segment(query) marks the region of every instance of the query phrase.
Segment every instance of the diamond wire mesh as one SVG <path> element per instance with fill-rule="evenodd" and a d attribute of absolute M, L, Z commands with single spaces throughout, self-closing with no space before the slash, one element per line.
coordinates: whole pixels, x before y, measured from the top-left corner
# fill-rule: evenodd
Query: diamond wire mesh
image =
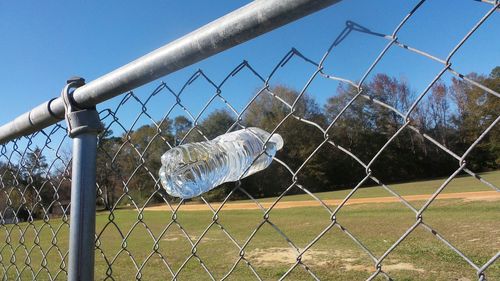
<path fill-rule="evenodd" d="M 2 232 L 2 244 L 0 248 L 0 265 L 2 273 L 2 280 L 19 279 L 47 280 L 65 279 L 67 274 L 67 256 L 68 250 L 67 239 L 69 226 L 70 172 L 70 155 L 64 128 L 59 125 L 53 127 L 3 145 L 0 154 L 0 160 L 3 164 L 0 177 L 1 203 L 1 211 L 0 215 Z"/>
<path fill-rule="evenodd" d="M 249 275 L 258 280 L 264 279 L 258 265 L 246 251 L 254 239 L 268 226 L 287 244 L 294 254 L 296 260 L 277 278 L 282 279 L 291 276 L 299 266 L 314 280 L 321 280 L 304 258 L 321 239 L 338 227 L 373 263 L 367 281 L 381 277 L 392 279 L 383 264 L 405 239 L 419 228 L 426 230 L 465 261 L 481 281 L 486 279 L 485 271 L 497 261 L 500 251 L 493 255 L 488 261 L 480 263 L 465 254 L 424 219 L 424 214 L 446 187 L 459 173 L 464 172 L 496 191 L 497 187 L 467 167 L 467 157 L 498 123 L 500 116 L 496 117 L 462 154 L 454 152 L 438 140 L 420 131 L 412 117 L 413 112 L 443 75 L 447 73 L 500 99 L 500 94 L 452 68 L 452 58 L 462 46 L 500 6 L 499 1 L 483 1 L 493 6 L 450 51 L 444 60 L 399 41 L 398 34 L 401 29 L 426 1 L 417 3 L 389 35 L 373 32 L 353 22 L 347 22 L 345 28 L 317 63 L 294 48 L 284 56 L 267 77 L 258 73 L 246 60 L 234 68 L 220 83 L 216 83 L 201 70 L 194 73 L 179 91 L 175 91 L 163 81 L 147 98 L 133 92 L 127 93 L 115 109 L 105 109 L 100 112 L 101 119 L 106 125 L 106 131 L 101 135 L 98 156 L 98 203 L 102 208 L 97 220 L 96 246 L 97 278 L 107 280 L 128 279 L 147 280 L 151 264 L 164 270 L 163 278 L 175 280 L 198 265 L 205 279 L 230 279 L 240 264 L 247 266 Z M 241 181 L 235 182 L 222 202 L 214 202 L 202 196 L 201 200 L 210 213 L 202 232 L 197 236 L 190 232 L 189 222 L 181 219 L 185 203 L 168 197 L 162 190 L 157 174 L 150 162 L 152 156 L 155 142 L 161 142 L 169 148 L 189 141 L 189 137 L 197 134 L 205 140 L 209 139 L 200 121 L 215 101 L 221 101 L 234 117 L 235 122 L 225 128 L 227 132 L 252 125 L 243 123 L 243 115 L 260 96 L 267 96 L 286 107 L 288 112 L 272 131 L 277 133 L 287 120 L 294 119 L 319 131 L 323 139 L 298 167 L 291 167 L 278 156 L 273 160 L 290 174 L 290 183 L 271 204 L 264 204 L 247 192 Z M 3 244 L 0 249 L 0 264 L 4 278 L 63 279 L 67 273 L 67 240 L 63 239 L 68 233 L 70 160 L 64 126 L 57 125 L 3 145 L 0 156 L 5 166 L 0 177 L 2 202 L 1 223 Z M 458 161 L 458 167 L 425 202 L 422 206 L 417 207 L 375 176 L 371 168 L 397 137 L 409 129 Z M 360 188 L 370 180 L 378 184 L 415 215 L 415 221 L 378 255 L 348 226 L 337 217 L 339 213 Z M 377 99 L 364 89 L 367 79 L 391 48 L 400 48 L 441 64 L 442 68 L 404 112 L 385 101 Z M 333 141 L 336 124 L 356 102 L 362 99 L 395 113 L 399 118 L 399 126 L 368 161 L 364 160 L 353 151 Z M 300 183 L 301 171 L 325 146 L 329 146 L 352 158 L 365 172 L 362 178 L 340 203 L 333 208 Z M 301 248 L 272 218 L 275 208 L 293 188 L 299 188 L 327 212 L 329 219 L 326 226 Z M 361 32 L 389 41 L 358 82 L 326 73 L 323 65 L 336 48 L 352 32 Z M 298 105 L 303 100 L 310 85 L 318 79 L 334 80 L 350 85 L 355 89 L 355 93 L 326 126 L 310 120 L 299 112 Z M 225 208 L 236 193 L 243 194 L 261 214 L 261 218 L 243 239 L 237 237 L 231 228 L 224 225 Z M 312 73 L 294 100 L 286 100 L 274 92 L 273 79 L 292 60 L 299 60 L 313 67 Z M 238 111 L 225 96 L 224 87 L 227 82 L 235 79 L 244 70 L 263 84 L 244 108 Z M 199 252 L 208 233 L 218 229 L 224 238 L 224 247 L 234 247 L 236 253 L 230 266 L 216 274 L 210 264 L 212 259 Z M 215 92 L 196 114 L 183 103 L 183 96 L 192 84 L 201 78 Z M 183 136 L 173 139 L 165 134 L 171 114 L 179 108 L 189 117 L 192 124 Z M 171 254 L 161 243 L 174 228 L 180 235 L 175 240 L 186 245 L 189 251 L 177 253 L 181 261 L 173 264 Z M 152 225 L 144 210 L 159 201 L 166 207 L 170 216 L 158 225 Z M 161 120 L 157 120 L 149 113 L 159 95 L 173 97 L 174 101 Z M 126 200 L 128 209 L 135 210 L 137 217 L 132 224 L 124 223 L 118 211 Z M 143 118 L 150 123 L 145 139 L 136 139 L 133 134 Z M 140 194 L 144 199 L 138 200 L 137 189 L 141 190 L 141 185 L 154 185 L 152 194 Z M 130 110 L 122 109 L 127 106 L 138 109 L 138 113 L 129 125 L 123 120 L 130 117 Z M 122 275 L 123 259 L 127 262 L 135 276 Z M 150 240 L 147 245 L 135 245 L 138 232 Z M 118 138 L 111 128 L 119 128 L 123 134 Z"/>

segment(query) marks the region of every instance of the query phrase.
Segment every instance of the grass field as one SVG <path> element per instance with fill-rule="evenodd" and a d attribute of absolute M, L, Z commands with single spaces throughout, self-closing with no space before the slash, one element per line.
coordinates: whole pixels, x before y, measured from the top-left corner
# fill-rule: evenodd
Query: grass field
<path fill-rule="evenodd" d="M 403 195 L 432 194 L 445 180 L 444 177 L 443 179 L 438 179 L 422 181 L 417 181 L 408 183 L 390 184 L 390 188 L 397 192 L 398 194 Z M 479 183 L 478 181 L 470 176 L 464 176 L 453 179 L 441 193 L 469 192 L 478 191 L 491 191 L 492 189 L 484 184 Z M 360 189 L 354 194 L 352 198 L 368 198 L 392 196 L 389 192 L 379 186 L 373 186 L 371 187 L 365 187 Z M 349 189 L 337 191 L 315 193 L 316 196 L 321 199 L 343 199 L 350 191 Z M 481 174 L 486 180 L 499 186 L 500 182 L 500 171 L 495 171 Z M 283 198 L 284 201 L 294 201 L 311 200 L 312 198 L 306 194 L 302 194 L 298 195 L 290 195 Z M 273 202 L 277 197 L 260 199 L 258 200 L 261 202 Z M 251 200 L 238 200 L 238 202 L 246 202 Z"/>
<path fill-rule="evenodd" d="M 191 254 L 192 246 L 177 224 L 171 224 L 172 212 L 148 211 L 140 213 L 134 210 L 117 210 L 112 214 L 100 212 L 97 216 L 97 230 L 102 232 L 99 248 L 105 253 L 105 259 L 99 250 L 96 254 L 96 280 L 104 280 L 109 273 L 116 280 L 132 280 L 136 278 L 137 268 L 143 266 L 140 280 L 170 280 L 172 276 L 159 254 L 167 261 L 172 271 L 176 272 Z M 500 222 L 499 201 L 470 201 L 446 199 L 435 201 L 424 214 L 423 221 L 430 225 L 477 264 L 481 265 L 500 251 Z M 474 269 L 433 235 L 419 226 L 385 259 L 382 269 L 397 280 L 477 280 Z M 36 273 L 40 270 L 37 280 L 50 280 L 43 265 L 41 250 L 46 254 L 47 267 L 53 275 L 62 262 L 53 244 L 57 245 L 64 253 L 67 248 L 68 227 L 64 224 L 54 237 L 48 225 L 37 222 L 33 224 L 7 225 L 0 231 L 1 250 L 3 269 L 11 279 L 24 269 L 21 280 L 31 279 L 33 273 L 24 265 L 26 258 L 25 249 L 31 250 L 29 262 Z M 337 216 L 337 222 L 358 238 L 379 258 L 415 221 L 415 214 L 400 203 L 373 203 L 344 206 Z M 303 256 L 302 260 L 321 280 L 365 280 L 374 270 L 373 261 L 339 227 L 333 227 Z M 281 235 L 268 223 L 264 223 L 245 248 L 245 256 L 263 280 L 276 280 L 292 266 L 296 259 L 296 254 Z M 301 250 L 331 223 L 330 215 L 324 208 L 318 207 L 275 209 L 270 213 L 269 220 L 281 230 Z M 201 258 L 215 279 L 220 279 L 232 268 L 239 256 L 239 250 L 223 231 L 214 224 L 199 242 L 196 248 L 196 255 Z M 222 210 L 218 220 L 239 244 L 243 245 L 252 233 L 263 221 L 263 212 L 259 210 Z M 176 220 L 194 244 L 212 220 L 213 213 L 206 211 L 183 211 L 181 207 L 177 214 Z M 433 192 L 443 180 L 390 186 L 402 194 L 428 194 Z M 190 258 L 178 276 L 178 280 L 211 280 L 195 258 Z M 446 192 L 460 192 L 489 190 L 483 185 L 469 177 L 455 179 Z M 229 280 L 252 280 L 256 279 L 244 262 L 240 260 Z M 362 189 L 357 197 L 371 197 L 390 196 L 384 189 L 375 187 Z M 303 267 L 297 266 L 286 280 L 313 280 Z M 500 280 L 500 259 L 487 270 L 488 280 Z M 341 198 L 347 191 L 319 193 L 321 199 Z M 500 172 L 484 174 L 488 180 L 498 185 Z M 285 200 L 309 200 L 302 195 L 288 196 Z M 35 228 L 40 234 L 41 240 L 34 239 Z M 55 227 L 61 224 L 61 220 L 55 220 L 50 223 Z M 26 232 L 25 240 L 20 240 L 20 232 Z M 424 201 L 416 201 L 413 206 L 421 206 Z M 57 279 L 66 280 L 62 272 Z M 147 224 L 151 233 L 142 224 Z M 10 230 L 10 241 L 6 236 Z"/>

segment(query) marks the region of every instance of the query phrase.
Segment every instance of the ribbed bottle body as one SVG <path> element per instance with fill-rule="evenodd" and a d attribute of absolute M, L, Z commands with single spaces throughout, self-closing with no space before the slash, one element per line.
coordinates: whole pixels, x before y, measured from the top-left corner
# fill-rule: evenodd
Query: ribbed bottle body
<path fill-rule="evenodd" d="M 259 156 L 262 151 L 263 145 L 270 134 L 258 128 L 248 128 L 222 135 L 210 141 L 181 145 L 166 152 L 161 158 L 162 166 L 159 171 L 161 183 L 168 193 L 174 197 L 191 198 L 206 192 L 225 182 L 231 182 L 250 175 L 262 170 L 269 166 L 276 151 L 282 147 L 282 138 L 275 133 L 264 148 L 266 152 Z"/>

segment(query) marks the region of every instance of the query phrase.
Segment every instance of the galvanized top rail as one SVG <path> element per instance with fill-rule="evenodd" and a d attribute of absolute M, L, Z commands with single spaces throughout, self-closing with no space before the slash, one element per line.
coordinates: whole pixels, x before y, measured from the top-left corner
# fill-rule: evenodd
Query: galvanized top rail
<path fill-rule="evenodd" d="M 161 77 L 190 65 L 291 22 L 336 3 L 341 0 L 256 0 L 194 31 L 99 78 L 76 90 L 73 95 L 73 99 L 78 107 L 87 108 L 95 105 Z M 0 127 L 0 144 L 21 136 L 29 134 L 53 124 L 63 119 L 64 113 L 63 101 L 60 97 L 46 102 L 19 116 L 12 121 Z"/>

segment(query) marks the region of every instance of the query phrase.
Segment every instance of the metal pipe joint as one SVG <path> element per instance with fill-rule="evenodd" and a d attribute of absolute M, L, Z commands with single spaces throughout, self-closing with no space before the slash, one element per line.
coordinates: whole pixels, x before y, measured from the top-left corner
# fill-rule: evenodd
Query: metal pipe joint
<path fill-rule="evenodd" d="M 103 125 L 100 120 L 98 113 L 95 106 L 82 109 L 77 106 L 72 97 L 74 90 L 79 87 L 85 85 L 85 80 L 80 77 L 74 77 L 67 80 L 67 85 L 62 89 L 61 96 L 63 100 L 65 111 L 65 117 L 67 124 L 68 136 L 72 138 L 81 134 L 92 134 L 96 135 L 104 129 Z"/>

